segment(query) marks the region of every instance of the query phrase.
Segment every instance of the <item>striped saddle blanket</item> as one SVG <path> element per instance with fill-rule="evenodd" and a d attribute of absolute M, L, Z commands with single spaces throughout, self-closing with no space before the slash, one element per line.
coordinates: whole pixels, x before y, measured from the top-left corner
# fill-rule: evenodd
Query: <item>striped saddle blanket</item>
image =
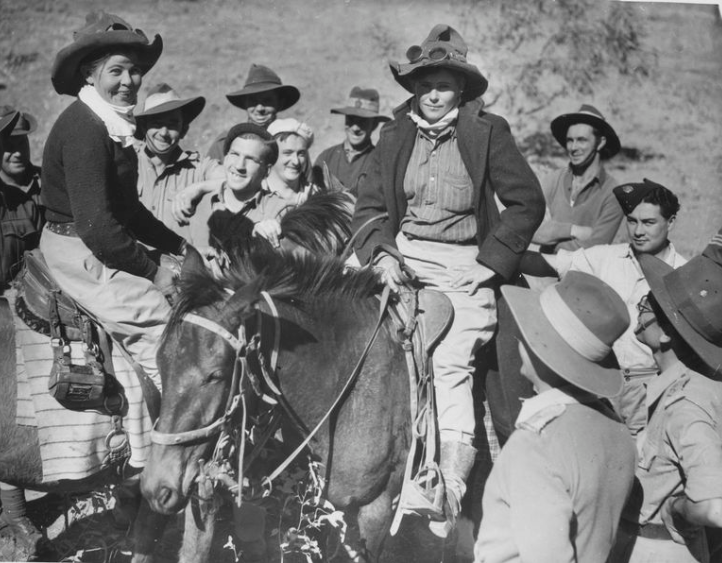
<path fill-rule="evenodd" d="M 18 425 L 37 427 L 43 471 L 43 482 L 83 479 L 99 471 L 109 451 L 106 440 L 111 428 L 111 417 L 92 411 L 78 412 L 65 409 L 48 394 L 48 381 L 53 359 L 50 338 L 29 328 L 15 313 L 15 291 L 11 290 L 5 293 L 14 322 L 17 372 L 17 404 L 16 421 Z M 123 417 L 122 424 L 127 433 L 131 449 L 130 466 L 143 467 L 148 456 L 152 424 L 145 405 L 141 388 L 134 370 L 119 351 L 119 345 L 114 345 L 112 355 L 116 378 L 124 389 L 128 405 L 127 415 Z M 80 342 L 71 342 L 72 362 L 85 363 Z"/>

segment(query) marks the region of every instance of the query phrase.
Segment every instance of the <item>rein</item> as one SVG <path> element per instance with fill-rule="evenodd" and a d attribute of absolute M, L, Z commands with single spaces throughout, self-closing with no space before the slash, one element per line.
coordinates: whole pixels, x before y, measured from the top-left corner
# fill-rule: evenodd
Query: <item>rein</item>
<path fill-rule="evenodd" d="M 248 342 L 245 333 L 245 326 L 240 324 L 238 338 L 214 321 L 189 312 L 181 321 L 197 325 L 216 334 L 225 340 L 236 352 L 231 389 L 224 414 L 210 424 L 198 429 L 177 433 L 163 433 L 156 430 L 157 420 L 151 432 L 151 442 L 160 445 L 183 445 L 191 442 L 207 440 L 222 431 L 238 408 L 239 403 L 246 405 L 241 383 L 249 371 L 246 354 Z M 271 484 L 305 448 L 339 405 L 357 378 L 376 339 L 382 325 L 390 296 L 390 288 L 386 285 L 381 296 L 377 321 L 363 351 L 343 388 L 323 417 L 294 451 L 268 476 L 263 479 L 263 484 L 270 488 Z M 270 309 L 274 322 L 274 342 L 270 362 L 271 371 L 275 373 L 280 345 L 280 322 L 277 308 L 268 292 L 261 292 Z M 276 396 L 286 413 L 296 422 L 298 416 L 290 409 L 281 391 L 273 381 L 264 362 L 260 361 L 262 374 L 266 384 Z M 239 449 L 239 473 L 238 502 L 240 507 L 240 500 L 245 442 L 246 410 L 244 407 L 241 443 Z"/>

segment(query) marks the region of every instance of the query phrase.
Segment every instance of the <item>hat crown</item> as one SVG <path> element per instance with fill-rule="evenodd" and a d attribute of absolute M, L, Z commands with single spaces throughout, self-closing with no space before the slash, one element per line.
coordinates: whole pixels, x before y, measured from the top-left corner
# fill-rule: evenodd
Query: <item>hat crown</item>
<path fill-rule="evenodd" d="M 73 32 L 73 39 L 76 41 L 82 37 L 98 33 L 104 33 L 118 31 L 133 32 L 145 38 L 146 36 L 141 30 L 135 29 L 126 21 L 118 16 L 113 14 L 109 14 L 102 10 L 89 12 L 86 16 L 86 21 L 84 26 Z"/>
<path fill-rule="evenodd" d="M 590 115 L 598 118 L 606 122 L 606 120 L 602 113 L 595 107 L 589 104 L 582 104 L 580 108 L 577 113 Z"/>
<path fill-rule="evenodd" d="M 0 119 L 7 117 L 11 117 L 12 113 L 17 113 L 18 115 L 13 127 L 9 134 L 13 136 L 27 135 L 35 130 L 37 125 L 36 119 L 32 115 L 20 111 L 9 105 L 0 106 Z"/>
<path fill-rule="evenodd" d="M 579 334 L 581 326 L 572 332 L 574 319 L 564 316 L 560 310 L 564 306 L 585 329 L 598 340 L 598 344 L 608 349 L 629 328 L 630 318 L 626 305 L 614 289 L 597 277 L 582 272 L 570 271 L 559 283 L 548 287 L 542 292 L 542 304 L 545 296 L 555 293 L 559 298 L 556 302 L 557 306 L 553 308 L 543 308 L 547 320 L 568 343 L 581 354 L 581 350 L 575 344 L 576 339 L 583 335 Z M 602 358 L 587 358 L 596 361 Z"/>
<path fill-rule="evenodd" d="M 305 123 L 299 121 L 293 118 L 284 118 L 282 119 L 277 119 L 268 126 L 268 133 L 273 136 L 283 133 L 293 133 L 305 139 L 307 143 L 307 148 L 313 144 L 314 138 L 314 132 L 312 128 Z"/>
<path fill-rule="evenodd" d="M 439 49 L 462 62 L 466 62 L 466 57 L 468 52 L 468 48 L 465 42 L 459 33 L 455 29 L 448 25 L 444 24 L 437 24 L 432 29 L 426 39 L 421 43 L 420 47 L 422 56 L 431 54 L 435 49 Z M 413 62 L 412 57 L 414 46 L 407 51 L 407 55 L 410 61 Z"/>
<path fill-rule="evenodd" d="M 277 74 L 271 69 L 263 65 L 253 63 L 250 67 L 244 87 L 260 84 L 267 84 L 282 85 L 282 82 L 278 74 Z"/>
<path fill-rule="evenodd" d="M 624 212 L 626 216 L 634 211 L 634 210 L 649 193 L 657 189 L 669 191 L 662 185 L 644 178 L 642 182 L 636 183 L 628 183 L 617 186 L 613 188 L 613 192 Z"/>
<path fill-rule="evenodd" d="M 172 87 L 166 83 L 160 83 L 150 89 L 145 99 L 143 107 L 143 111 L 147 111 L 172 101 L 177 101 L 181 99 L 177 92 Z"/>
<path fill-rule="evenodd" d="M 351 91 L 349 96 L 348 107 L 359 109 L 363 109 L 375 112 L 379 111 L 380 104 L 379 99 L 379 94 L 377 90 L 372 88 L 365 89 L 357 86 L 355 86 Z"/>
<path fill-rule="evenodd" d="M 697 256 L 682 267 L 672 271 L 662 279 L 667 289 L 672 303 L 675 308 L 695 331 L 706 340 L 712 344 L 722 347 L 722 266 L 715 261 L 705 256 Z"/>

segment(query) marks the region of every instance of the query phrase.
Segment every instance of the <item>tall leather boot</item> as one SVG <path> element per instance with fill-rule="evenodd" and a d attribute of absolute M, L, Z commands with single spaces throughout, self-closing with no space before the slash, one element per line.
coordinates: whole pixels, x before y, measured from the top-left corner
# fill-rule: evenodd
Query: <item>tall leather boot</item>
<path fill-rule="evenodd" d="M 461 503 L 466 491 L 466 482 L 475 462 L 477 450 L 472 446 L 459 441 L 442 441 L 440 445 L 440 461 L 439 466 L 444 480 L 445 492 L 444 512 L 446 517 L 446 521 L 429 521 L 429 528 L 437 537 L 445 538 L 454 528 L 461 509 Z"/>

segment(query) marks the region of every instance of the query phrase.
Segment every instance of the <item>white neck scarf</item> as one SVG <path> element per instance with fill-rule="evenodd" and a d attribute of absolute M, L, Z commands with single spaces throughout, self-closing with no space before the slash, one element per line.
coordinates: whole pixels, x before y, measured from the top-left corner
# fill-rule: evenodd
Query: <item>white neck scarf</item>
<path fill-rule="evenodd" d="M 455 107 L 435 123 L 430 124 L 413 109 L 407 114 L 416 125 L 421 130 L 434 139 L 436 137 L 449 126 L 455 123 L 458 117 L 459 109 Z"/>
<path fill-rule="evenodd" d="M 104 123 L 108 131 L 110 138 L 119 143 L 125 148 L 133 144 L 134 140 L 134 135 L 136 127 L 132 112 L 135 106 L 119 106 L 113 105 L 104 100 L 92 85 L 84 85 L 79 92 L 78 98 L 90 108 Z"/>

